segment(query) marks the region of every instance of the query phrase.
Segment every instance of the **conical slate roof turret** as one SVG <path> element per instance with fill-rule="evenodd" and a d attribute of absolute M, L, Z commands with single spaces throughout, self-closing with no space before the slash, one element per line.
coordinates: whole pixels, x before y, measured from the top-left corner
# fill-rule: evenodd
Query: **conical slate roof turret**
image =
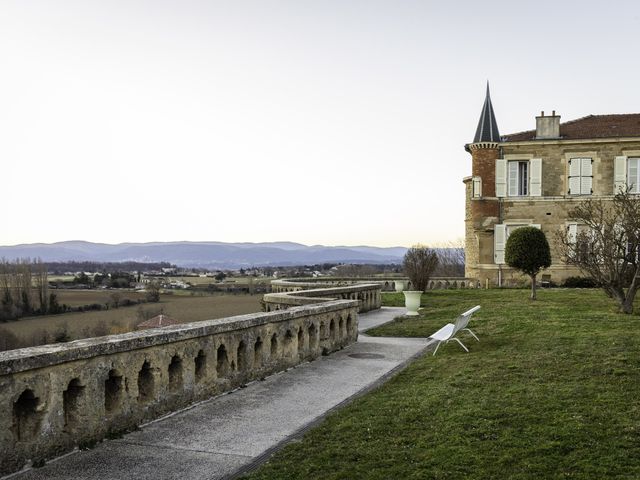
<path fill-rule="evenodd" d="M 489 84 L 487 81 L 486 96 L 475 135 L 473 143 L 490 142 L 500 142 L 500 136 L 495 116 L 490 97 Z"/>

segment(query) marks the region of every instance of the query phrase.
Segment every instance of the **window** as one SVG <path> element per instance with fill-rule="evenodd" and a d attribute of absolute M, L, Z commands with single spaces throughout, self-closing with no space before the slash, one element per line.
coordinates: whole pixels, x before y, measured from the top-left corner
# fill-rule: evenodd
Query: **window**
<path fill-rule="evenodd" d="M 529 161 L 508 161 L 508 196 L 524 196 L 528 195 L 528 181 Z"/>
<path fill-rule="evenodd" d="M 510 235 L 516 230 L 523 227 L 528 226 L 534 227 L 540 229 L 542 225 L 536 224 L 498 224 L 494 226 L 494 263 L 499 264 L 504 264 L 505 246 Z"/>
<path fill-rule="evenodd" d="M 640 158 L 627 158 L 627 183 L 631 193 L 640 193 Z"/>
<path fill-rule="evenodd" d="M 474 176 L 472 182 L 472 197 L 475 198 L 480 198 L 482 195 L 482 181 L 481 177 L 477 176 Z"/>
<path fill-rule="evenodd" d="M 569 185 L 568 194 L 573 195 L 591 195 L 593 192 L 592 188 L 593 184 L 593 170 L 592 166 L 593 162 L 591 158 L 573 158 L 569 160 Z"/>
<path fill-rule="evenodd" d="M 496 197 L 502 197 L 511 196 L 515 197 L 522 196 L 542 196 L 542 158 L 532 158 L 529 160 L 512 160 L 500 159 L 496 160 Z"/>

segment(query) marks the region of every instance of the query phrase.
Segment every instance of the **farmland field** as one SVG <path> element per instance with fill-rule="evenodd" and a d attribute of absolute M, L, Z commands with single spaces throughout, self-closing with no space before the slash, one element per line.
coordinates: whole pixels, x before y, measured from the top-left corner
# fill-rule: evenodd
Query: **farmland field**
<path fill-rule="evenodd" d="M 115 308 L 107 310 L 69 313 L 57 315 L 27 317 L 20 320 L 0 324 L 0 350 L 52 343 L 57 339 L 67 341 L 103 335 L 123 333 L 134 330 L 136 325 L 144 320 L 161 312 L 183 323 L 219 318 L 262 311 L 260 301 L 263 295 L 212 295 L 202 296 L 168 295 L 163 294 L 159 303 L 147 303 L 135 306 Z M 92 291 L 56 291 L 60 304 L 64 303 L 75 306 L 96 303 L 104 304 L 109 301 L 109 297 L 114 291 Z M 141 294 L 134 292 L 119 292 L 123 298 L 137 299 Z"/>

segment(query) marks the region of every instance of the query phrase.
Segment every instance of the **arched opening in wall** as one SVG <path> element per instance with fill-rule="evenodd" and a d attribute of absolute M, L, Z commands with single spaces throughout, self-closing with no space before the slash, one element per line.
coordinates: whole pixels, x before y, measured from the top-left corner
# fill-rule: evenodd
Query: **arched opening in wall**
<path fill-rule="evenodd" d="M 316 347 L 317 343 L 317 330 L 315 326 L 316 325 L 312 323 L 308 328 L 309 345 L 309 349 L 312 350 Z"/>
<path fill-rule="evenodd" d="M 80 419 L 81 406 L 82 398 L 84 394 L 85 386 L 83 386 L 78 378 L 74 378 L 69 383 L 66 390 L 63 393 L 63 402 L 64 424 L 65 429 L 71 430 L 78 426 Z"/>
<path fill-rule="evenodd" d="M 330 323 L 329 330 L 329 334 L 331 339 L 334 340 L 336 336 L 335 321 L 333 318 Z"/>
<path fill-rule="evenodd" d="M 298 352 L 301 352 L 304 348 L 304 331 L 302 326 L 298 329 L 297 338 L 297 348 Z"/>
<path fill-rule="evenodd" d="M 348 336 L 351 332 L 352 328 L 352 319 L 351 315 L 348 315 L 346 323 L 347 333 Z"/>
<path fill-rule="evenodd" d="M 229 366 L 229 362 L 226 348 L 224 344 L 221 344 L 217 350 L 217 356 L 216 369 L 218 378 L 223 378 L 228 374 Z"/>
<path fill-rule="evenodd" d="M 26 441 L 31 439 L 37 435 L 40 427 L 42 413 L 37 411 L 40 401 L 31 389 L 25 389 L 13 404 L 13 415 L 12 430 L 17 441 Z"/>
<path fill-rule="evenodd" d="M 138 378 L 137 382 L 138 388 L 138 395 L 137 399 L 139 403 L 146 403 L 150 401 L 154 398 L 155 390 L 155 381 L 152 369 L 150 363 L 145 359 L 138 374 Z"/>
<path fill-rule="evenodd" d="M 169 385 L 169 391 L 174 392 L 178 390 L 182 387 L 183 381 L 183 372 L 182 361 L 179 355 L 174 355 L 168 367 Z"/>
<path fill-rule="evenodd" d="M 277 359 L 278 355 L 278 344 L 277 335 L 278 334 L 274 333 L 271 338 L 270 347 L 270 359 L 273 360 Z"/>
<path fill-rule="evenodd" d="M 206 376 L 207 365 L 206 362 L 206 355 L 201 348 L 198 353 L 194 360 L 195 372 L 195 379 L 196 383 L 200 383 Z"/>
<path fill-rule="evenodd" d="M 296 353 L 296 349 L 294 343 L 294 336 L 291 330 L 287 330 L 285 334 L 284 341 L 284 355 L 289 358 L 293 357 Z"/>
<path fill-rule="evenodd" d="M 258 368 L 262 366 L 263 350 L 263 343 L 260 337 L 258 337 L 254 345 L 254 359 L 253 364 L 255 368 Z"/>
<path fill-rule="evenodd" d="M 123 395 L 123 377 L 117 370 L 113 369 L 109 371 L 109 372 L 104 384 L 104 397 L 105 413 L 110 414 L 115 413 L 121 406 Z"/>
<path fill-rule="evenodd" d="M 238 371 L 241 372 L 246 369 L 246 363 L 247 350 L 246 343 L 242 340 L 239 344 L 237 350 L 237 363 Z"/>

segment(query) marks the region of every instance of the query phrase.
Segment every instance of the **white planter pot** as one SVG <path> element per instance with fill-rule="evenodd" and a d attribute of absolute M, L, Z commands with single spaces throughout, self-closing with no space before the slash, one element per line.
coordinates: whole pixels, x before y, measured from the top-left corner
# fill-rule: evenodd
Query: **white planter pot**
<path fill-rule="evenodd" d="M 404 291 L 403 293 L 405 297 L 405 306 L 407 310 L 406 316 L 415 316 L 419 315 L 418 310 L 420 306 L 421 296 L 423 292 L 419 291 Z"/>
<path fill-rule="evenodd" d="M 405 286 L 405 281 L 401 280 L 396 280 L 394 281 L 395 287 L 395 291 L 397 292 L 401 292 L 404 290 Z"/>

